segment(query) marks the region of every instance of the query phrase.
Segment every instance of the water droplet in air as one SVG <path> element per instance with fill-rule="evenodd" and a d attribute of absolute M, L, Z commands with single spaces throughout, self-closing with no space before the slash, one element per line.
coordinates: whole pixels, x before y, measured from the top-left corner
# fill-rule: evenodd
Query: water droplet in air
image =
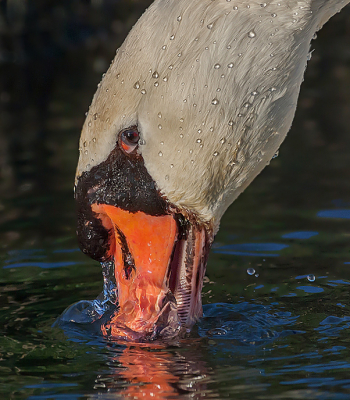
<path fill-rule="evenodd" d="M 170 36 L 170 40 L 174 40 L 175 36 L 174 34 Z"/>
<path fill-rule="evenodd" d="M 234 10 L 238 10 L 238 7 L 236 6 L 233 7 Z"/>
<path fill-rule="evenodd" d="M 88 126 L 91 127 L 92 123 L 93 122 L 89 121 Z"/>
<path fill-rule="evenodd" d="M 213 154 L 214 157 L 217 157 L 219 154 L 219 152 L 215 151 Z"/>
<path fill-rule="evenodd" d="M 221 144 L 225 144 L 226 143 L 226 139 L 224 138 L 223 137 L 220 141 Z"/>
<path fill-rule="evenodd" d="M 153 78 L 157 79 L 159 76 L 158 72 L 156 71 L 154 71 L 152 75 L 152 79 Z"/>
<path fill-rule="evenodd" d="M 134 85 L 134 87 L 133 85 L 134 89 L 139 89 L 140 88 L 140 84 L 138 80 Z"/>
<path fill-rule="evenodd" d="M 234 123 L 231 119 L 228 123 L 229 126 L 233 126 L 234 124 Z"/>
<path fill-rule="evenodd" d="M 216 63 L 214 66 L 215 69 L 218 69 L 222 66 L 218 63 Z"/>
<path fill-rule="evenodd" d="M 214 98 L 211 103 L 212 105 L 216 105 L 219 104 L 219 100 L 216 98 Z"/>
<path fill-rule="evenodd" d="M 162 50 L 166 50 L 167 48 L 166 44 L 165 46 L 164 44 L 162 47 Z"/>
<path fill-rule="evenodd" d="M 211 23 L 207 25 L 208 30 L 209 29 L 212 29 L 213 25 L 213 23 Z"/>
<path fill-rule="evenodd" d="M 173 65 L 169 65 L 168 69 L 172 70 L 173 69 Z"/>
<path fill-rule="evenodd" d="M 166 82 L 168 81 L 168 77 L 166 75 L 164 78 L 163 76 L 163 81 Z"/>
<path fill-rule="evenodd" d="M 146 94 L 146 90 L 144 89 L 142 89 L 141 92 L 141 94 L 144 94 L 142 95 Z"/>
<path fill-rule="evenodd" d="M 162 118 L 162 115 L 160 111 L 158 114 L 159 119 L 160 118 Z"/>
<path fill-rule="evenodd" d="M 307 276 L 308 281 L 313 282 L 314 282 L 316 278 L 315 275 L 311 274 Z"/>
<path fill-rule="evenodd" d="M 234 64 L 232 63 L 230 63 L 226 66 L 229 68 L 233 68 Z"/>
<path fill-rule="evenodd" d="M 248 268 L 247 271 L 248 275 L 254 275 L 255 273 L 255 269 L 253 268 Z"/>
<path fill-rule="evenodd" d="M 96 112 L 93 116 L 93 117 L 95 121 L 98 117 L 98 115 Z"/>
<path fill-rule="evenodd" d="M 163 155 L 163 154 L 160 150 L 158 154 L 161 158 Z"/>
<path fill-rule="evenodd" d="M 159 82 L 157 80 L 154 84 L 155 87 L 158 87 L 159 86 Z"/>
<path fill-rule="evenodd" d="M 173 168 L 175 166 L 172 164 L 170 164 L 170 168 Z"/>
<path fill-rule="evenodd" d="M 179 17 L 178 15 L 177 20 L 179 23 L 182 19 L 182 17 L 180 16 Z"/>
<path fill-rule="evenodd" d="M 86 156 L 88 154 L 88 150 L 85 150 L 84 153 Z"/>
<path fill-rule="evenodd" d="M 158 129 L 162 129 L 162 125 L 159 124 L 158 127 Z"/>
<path fill-rule="evenodd" d="M 201 139 L 197 139 L 196 142 L 198 143 L 202 143 L 202 140 Z"/>
<path fill-rule="evenodd" d="M 278 15 L 276 13 L 272 13 L 271 16 L 272 17 L 276 17 Z"/>
<path fill-rule="evenodd" d="M 91 140 L 95 143 L 96 142 L 96 138 L 94 138 Z"/>
<path fill-rule="evenodd" d="M 178 57 L 181 57 L 182 55 L 181 51 L 180 53 L 177 54 Z"/>

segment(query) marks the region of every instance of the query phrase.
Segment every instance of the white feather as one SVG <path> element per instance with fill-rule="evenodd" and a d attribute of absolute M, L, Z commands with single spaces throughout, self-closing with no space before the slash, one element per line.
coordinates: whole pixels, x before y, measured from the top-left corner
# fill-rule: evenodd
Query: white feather
<path fill-rule="evenodd" d="M 347 4 L 350 0 L 277 0 L 271 1 L 237 0 L 156 0 L 136 24 L 120 49 L 96 93 L 83 128 L 80 145 L 81 152 L 77 172 L 77 176 L 106 159 L 116 143 L 117 136 L 121 129 L 137 124 L 142 136 L 140 150 L 148 170 L 161 191 L 172 203 L 196 213 L 204 221 L 212 221 L 216 227 L 226 209 L 270 161 L 288 132 L 294 116 L 297 100 L 307 61 L 310 42 L 315 32 L 334 14 Z"/>

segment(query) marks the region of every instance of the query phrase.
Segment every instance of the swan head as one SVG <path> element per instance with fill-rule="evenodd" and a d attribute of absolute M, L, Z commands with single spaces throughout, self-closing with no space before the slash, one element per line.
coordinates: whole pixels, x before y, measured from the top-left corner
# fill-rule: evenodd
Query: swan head
<path fill-rule="evenodd" d="M 102 331 L 115 337 L 139 337 L 161 333 L 172 335 L 184 328 L 188 330 L 201 315 L 201 289 L 208 252 L 224 211 L 269 162 L 285 137 L 291 125 L 306 64 L 311 39 L 325 17 L 312 11 L 311 1 L 275 2 L 263 3 L 255 1 L 190 1 L 180 0 L 176 2 L 156 0 L 131 31 L 99 85 L 86 118 L 80 141 L 80 154 L 75 184 L 78 207 L 78 235 L 81 249 L 97 261 L 112 263 L 117 288 L 118 308 L 110 320 L 102 326 Z"/>

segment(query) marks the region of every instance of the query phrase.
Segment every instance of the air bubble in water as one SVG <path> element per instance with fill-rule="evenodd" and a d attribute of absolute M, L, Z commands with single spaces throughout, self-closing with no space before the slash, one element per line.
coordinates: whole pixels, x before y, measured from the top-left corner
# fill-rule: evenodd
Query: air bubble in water
<path fill-rule="evenodd" d="M 250 267 L 250 268 L 247 269 L 248 276 L 249 275 L 254 275 L 255 273 L 255 269 Z"/>
<path fill-rule="evenodd" d="M 308 281 L 313 282 L 314 282 L 316 278 L 315 275 L 311 274 L 307 276 Z"/>

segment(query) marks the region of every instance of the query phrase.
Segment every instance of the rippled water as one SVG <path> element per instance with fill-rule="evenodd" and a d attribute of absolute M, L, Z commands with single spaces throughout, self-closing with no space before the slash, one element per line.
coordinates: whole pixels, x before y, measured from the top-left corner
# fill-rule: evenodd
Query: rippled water
<path fill-rule="evenodd" d="M 204 316 L 188 338 L 170 343 L 130 344 L 107 341 L 86 331 L 52 328 L 52 324 L 65 308 L 78 300 L 95 298 L 103 288 L 100 266 L 86 257 L 77 249 L 72 188 L 77 157 L 77 141 L 85 110 L 101 73 L 100 66 L 112 57 L 114 49 L 101 49 L 106 42 L 102 33 L 91 33 L 90 41 L 96 40 L 95 47 L 81 50 L 81 66 L 73 53 L 64 53 L 65 68 L 55 68 L 53 89 L 47 94 L 48 107 L 44 113 L 39 103 L 19 101 L 21 97 L 11 85 L 0 95 L 5 107 L 0 132 L 2 148 L 10 149 L 8 159 L 1 153 L 1 167 L 6 179 L 1 182 L 0 209 L 0 397 L 4 399 L 60 399 L 175 398 L 294 399 L 350 399 L 350 229 L 350 95 L 349 12 L 343 12 L 320 34 L 303 90 L 295 123 L 279 155 L 229 209 L 223 220 L 210 256 L 203 292 Z M 0 66 L 9 75 L 11 65 Z M 23 78 L 24 70 L 19 68 L 14 72 Z M 46 144 L 39 150 L 37 143 Z M 74 79 L 64 71 L 72 72 Z"/>

